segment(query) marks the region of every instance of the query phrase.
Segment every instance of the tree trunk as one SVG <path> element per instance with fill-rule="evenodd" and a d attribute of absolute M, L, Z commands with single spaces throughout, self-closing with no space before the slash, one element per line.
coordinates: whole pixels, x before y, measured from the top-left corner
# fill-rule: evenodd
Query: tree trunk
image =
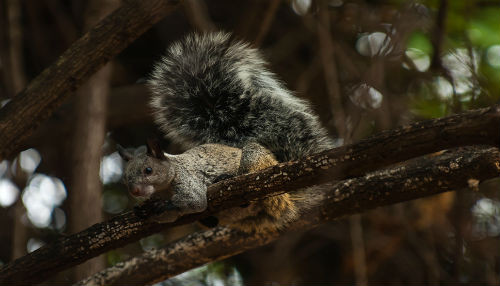
<path fill-rule="evenodd" d="M 106 131 L 106 113 L 108 96 L 110 88 L 110 80 L 112 65 L 109 63 L 89 79 L 90 80 L 77 91 L 75 108 L 76 120 L 74 132 L 72 156 L 73 160 L 73 167 L 71 179 L 71 192 L 69 197 L 70 213 L 69 226 L 72 233 L 80 231 L 91 225 L 103 220 L 101 201 L 102 185 L 99 174 L 102 152 Z M 94 0 L 88 3 L 85 22 L 86 30 L 94 25 L 118 6 L 116 0 L 99 1 Z M 101 255 L 75 267 L 72 274 L 74 280 L 77 281 L 106 267 L 105 255 Z"/>

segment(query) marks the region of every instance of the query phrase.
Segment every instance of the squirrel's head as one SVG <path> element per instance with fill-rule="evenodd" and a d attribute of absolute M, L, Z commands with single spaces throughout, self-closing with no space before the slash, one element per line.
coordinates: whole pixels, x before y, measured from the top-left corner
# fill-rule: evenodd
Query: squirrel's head
<path fill-rule="evenodd" d="M 168 190 L 175 174 L 174 169 L 156 141 L 148 140 L 147 151 L 140 148 L 133 154 L 129 152 L 122 147 L 118 145 L 117 148 L 122 158 L 127 162 L 126 165 L 123 179 L 131 195 L 138 197 L 148 198 L 154 195 L 159 195 L 162 197 L 169 197 Z"/>

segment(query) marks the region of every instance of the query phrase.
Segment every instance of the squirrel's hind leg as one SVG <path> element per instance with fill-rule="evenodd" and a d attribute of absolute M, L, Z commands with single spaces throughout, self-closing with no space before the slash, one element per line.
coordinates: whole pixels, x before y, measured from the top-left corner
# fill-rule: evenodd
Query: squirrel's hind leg
<path fill-rule="evenodd" d="M 245 231 L 250 231 L 268 229 L 279 229 L 289 222 L 297 219 L 298 215 L 298 211 L 296 205 L 289 194 L 285 193 L 280 195 L 273 196 L 262 200 L 251 203 L 248 207 L 242 208 L 236 208 L 228 210 L 228 215 L 232 216 L 233 222 L 229 226 Z M 258 143 L 249 143 L 242 148 L 242 153 L 240 165 L 238 172 L 240 174 L 255 172 L 277 164 L 278 162 L 270 151 Z"/>

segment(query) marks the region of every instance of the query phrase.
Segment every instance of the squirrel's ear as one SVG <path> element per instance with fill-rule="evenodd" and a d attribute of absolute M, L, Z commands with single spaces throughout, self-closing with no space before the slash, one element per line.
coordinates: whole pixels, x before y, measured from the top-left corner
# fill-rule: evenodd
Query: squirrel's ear
<path fill-rule="evenodd" d="M 128 161 L 132 159 L 133 157 L 133 155 L 120 145 L 118 144 L 117 143 L 116 148 L 120 156 L 126 161 Z"/>
<path fill-rule="evenodd" d="M 147 153 L 153 157 L 154 157 L 161 160 L 165 160 L 166 158 L 161 148 L 158 140 L 149 138 L 148 140 L 147 138 Z"/>

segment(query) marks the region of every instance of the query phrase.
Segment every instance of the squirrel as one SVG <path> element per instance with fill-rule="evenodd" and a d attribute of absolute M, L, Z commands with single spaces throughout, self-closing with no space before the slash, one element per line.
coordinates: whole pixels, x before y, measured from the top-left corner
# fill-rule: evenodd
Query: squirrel
<path fill-rule="evenodd" d="M 133 196 L 148 197 L 157 196 L 168 200 L 169 209 L 154 219 L 163 222 L 172 222 L 182 215 L 204 211 L 207 206 L 206 191 L 208 186 L 221 179 L 262 169 L 286 161 L 297 160 L 307 155 L 320 152 L 334 147 L 333 141 L 321 125 L 318 117 L 305 101 L 294 96 L 266 67 L 266 63 L 258 50 L 243 42 L 232 39 L 230 34 L 221 32 L 199 34 L 193 33 L 174 43 L 167 49 L 166 53 L 154 66 L 147 84 L 152 93 L 150 102 L 155 122 L 166 138 L 190 149 L 179 155 L 165 154 L 158 145 L 148 143 L 148 151 L 132 154 L 120 147 L 119 152 L 127 162 L 124 173 L 124 181 Z M 245 208 L 239 207 L 220 213 L 215 220 L 205 224 L 212 227 L 227 220 L 230 226 L 248 231 L 270 228 L 280 228 L 299 217 L 299 212 L 311 199 L 297 191 L 274 196 L 252 203 Z"/>

